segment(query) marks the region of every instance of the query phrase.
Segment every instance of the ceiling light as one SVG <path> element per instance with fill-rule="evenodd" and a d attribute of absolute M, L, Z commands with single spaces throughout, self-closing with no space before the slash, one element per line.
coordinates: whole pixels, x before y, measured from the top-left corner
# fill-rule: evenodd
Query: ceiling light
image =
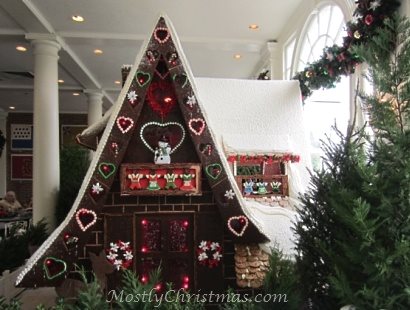
<path fill-rule="evenodd" d="M 84 18 L 82 16 L 78 15 L 73 15 L 72 18 L 73 21 L 78 22 L 84 22 Z"/>
<path fill-rule="evenodd" d="M 72 93 L 73 96 L 77 96 L 81 95 L 77 92 Z"/>
<path fill-rule="evenodd" d="M 240 59 L 242 56 L 239 54 L 235 54 L 234 57 L 236 59 Z"/>
<path fill-rule="evenodd" d="M 260 27 L 256 24 L 250 24 L 249 27 L 250 30 L 258 30 L 259 28 Z"/>
<path fill-rule="evenodd" d="M 64 83 L 64 80 L 60 79 L 59 78 L 58 83 Z"/>
<path fill-rule="evenodd" d="M 99 49 L 95 49 L 94 52 L 94 54 L 99 55 L 103 54 L 103 51 Z"/>
<path fill-rule="evenodd" d="M 11 110 L 15 110 L 15 107 L 13 106 L 9 106 L 10 111 Z"/>
<path fill-rule="evenodd" d="M 121 84 L 121 82 L 117 80 L 113 83 L 117 84 Z"/>
<path fill-rule="evenodd" d="M 28 51 L 27 50 L 27 48 L 23 46 L 16 46 L 16 50 L 22 52 Z"/>

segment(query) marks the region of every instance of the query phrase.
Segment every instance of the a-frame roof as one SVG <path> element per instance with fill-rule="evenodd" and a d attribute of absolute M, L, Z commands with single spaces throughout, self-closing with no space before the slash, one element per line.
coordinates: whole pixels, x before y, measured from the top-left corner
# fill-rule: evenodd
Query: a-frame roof
<path fill-rule="evenodd" d="M 256 220 L 246 211 L 239 191 L 231 174 L 226 160 L 216 141 L 196 94 L 193 77 L 178 40 L 170 22 L 165 16 L 161 16 L 154 29 L 153 33 L 139 53 L 114 107 L 78 195 L 67 217 L 28 261 L 17 278 L 16 285 L 25 286 L 52 286 L 61 281 L 63 275 L 72 269 L 76 256 L 67 249 L 66 239 L 67 235 L 78 238 L 77 248 L 81 249 L 85 244 L 101 209 L 132 136 L 144 103 L 144 98 L 161 55 L 167 60 L 169 72 L 173 80 L 180 110 L 197 153 L 214 194 L 220 213 L 234 241 L 244 243 L 259 243 L 269 241 Z M 211 145 L 212 152 L 201 152 L 201 145 Z M 137 94 L 137 100 L 130 101 L 127 95 L 132 91 Z M 214 167 L 218 168 L 216 173 L 208 173 Z M 97 186 L 103 190 L 94 191 Z M 192 104 L 187 104 L 189 97 Z"/>

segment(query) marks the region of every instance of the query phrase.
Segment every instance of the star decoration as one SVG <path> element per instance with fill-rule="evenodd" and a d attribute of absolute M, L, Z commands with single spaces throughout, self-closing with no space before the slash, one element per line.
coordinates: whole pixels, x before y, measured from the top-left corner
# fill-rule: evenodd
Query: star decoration
<path fill-rule="evenodd" d="M 126 242 L 120 241 L 120 245 L 119 249 L 121 250 L 125 250 L 129 247 L 130 243 L 131 242 Z"/>
<path fill-rule="evenodd" d="M 370 9 L 374 11 L 379 7 L 381 6 L 381 2 L 380 0 L 377 0 L 373 1 L 370 5 Z"/>
<path fill-rule="evenodd" d="M 201 247 L 204 251 L 208 250 L 207 241 L 201 241 L 199 247 L 200 249 Z"/>
<path fill-rule="evenodd" d="M 98 183 L 92 185 L 92 192 L 93 194 L 97 194 L 97 195 L 104 191 L 103 187 L 101 186 L 99 182 L 96 182 Z"/>
<path fill-rule="evenodd" d="M 126 251 L 124 255 L 124 258 L 127 260 L 131 260 L 133 257 L 132 253 L 130 252 L 132 251 Z"/>
<path fill-rule="evenodd" d="M 195 105 L 197 103 L 196 99 L 194 95 L 190 96 L 188 96 L 186 104 L 192 108 L 194 104 Z"/>
<path fill-rule="evenodd" d="M 211 246 L 211 250 L 213 251 L 220 247 L 219 243 L 217 242 L 212 242 L 210 248 Z"/>
<path fill-rule="evenodd" d="M 117 258 L 118 254 L 113 253 L 109 253 L 111 254 L 107 255 L 107 258 L 110 260 L 115 260 Z"/>
<path fill-rule="evenodd" d="M 115 260 L 113 264 L 116 269 L 119 270 L 120 270 L 120 269 L 122 265 L 122 260 Z"/>
<path fill-rule="evenodd" d="M 114 252 L 117 252 L 119 248 L 119 246 L 118 245 L 114 243 L 110 243 L 111 250 Z"/>
<path fill-rule="evenodd" d="M 138 96 L 135 91 L 130 91 L 127 95 L 128 100 L 132 103 L 137 100 Z"/>
<path fill-rule="evenodd" d="M 230 190 L 228 190 L 226 191 L 224 196 L 229 200 L 232 200 L 234 198 L 235 194 L 231 188 Z"/>
<path fill-rule="evenodd" d="M 206 253 L 204 252 L 202 253 L 198 256 L 198 260 L 201 261 L 206 260 L 208 257 Z"/>

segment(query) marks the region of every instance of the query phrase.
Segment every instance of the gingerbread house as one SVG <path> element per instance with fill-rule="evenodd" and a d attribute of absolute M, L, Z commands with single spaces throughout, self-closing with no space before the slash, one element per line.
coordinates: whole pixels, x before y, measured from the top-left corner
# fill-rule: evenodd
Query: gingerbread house
<path fill-rule="evenodd" d="M 141 282 L 147 281 L 151 271 L 161 265 L 163 283 L 173 283 L 174 287 L 192 290 L 225 290 L 228 286 L 257 288 L 261 286 L 268 267 L 269 246 L 281 244 L 285 251 L 291 252 L 291 239 L 289 227 L 294 215 L 289 209 L 297 203 L 297 193 L 303 191 L 308 181 L 306 166 L 309 161 L 305 136 L 303 129 L 302 106 L 297 82 L 252 81 L 209 79 L 194 79 L 171 24 L 165 16 L 160 16 L 152 34 L 137 57 L 134 65 L 123 68 L 123 87 L 116 103 L 100 122 L 85 130 L 77 139 L 82 144 L 96 151 L 75 202 L 66 219 L 28 261 L 19 275 L 16 284 L 20 286 L 58 286 L 66 279 L 71 277 L 75 262 L 89 266 L 90 253 L 100 253 L 112 267 L 105 280 L 109 289 L 118 287 L 122 269 L 131 269 L 138 274 Z"/>

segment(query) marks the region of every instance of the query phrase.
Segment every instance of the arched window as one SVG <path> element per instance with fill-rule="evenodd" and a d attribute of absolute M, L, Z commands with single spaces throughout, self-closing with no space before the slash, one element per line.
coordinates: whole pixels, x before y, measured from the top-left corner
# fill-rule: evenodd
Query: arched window
<path fill-rule="evenodd" d="M 336 136 L 331 127 L 335 124 L 342 133 L 346 131 L 350 113 L 350 81 L 348 77 L 343 77 L 341 81 L 336 88 L 324 90 L 316 90 L 305 102 L 304 110 L 310 137 L 313 166 L 317 169 L 320 165 L 320 158 L 322 154 L 320 147 L 320 140 L 326 138 L 325 134 L 332 138 Z M 342 38 L 346 35 L 344 30 L 345 26 L 345 19 L 340 7 L 334 4 L 327 4 L 318 8 L 311 16 L 307 22 L 299 40 L 298 51 L 298 56 L 295 61 L 297 71 L 301 71 L 310 63 L 318 60 L 323 53 L 323 49 L 334 44 L 342 45 Z"/>

